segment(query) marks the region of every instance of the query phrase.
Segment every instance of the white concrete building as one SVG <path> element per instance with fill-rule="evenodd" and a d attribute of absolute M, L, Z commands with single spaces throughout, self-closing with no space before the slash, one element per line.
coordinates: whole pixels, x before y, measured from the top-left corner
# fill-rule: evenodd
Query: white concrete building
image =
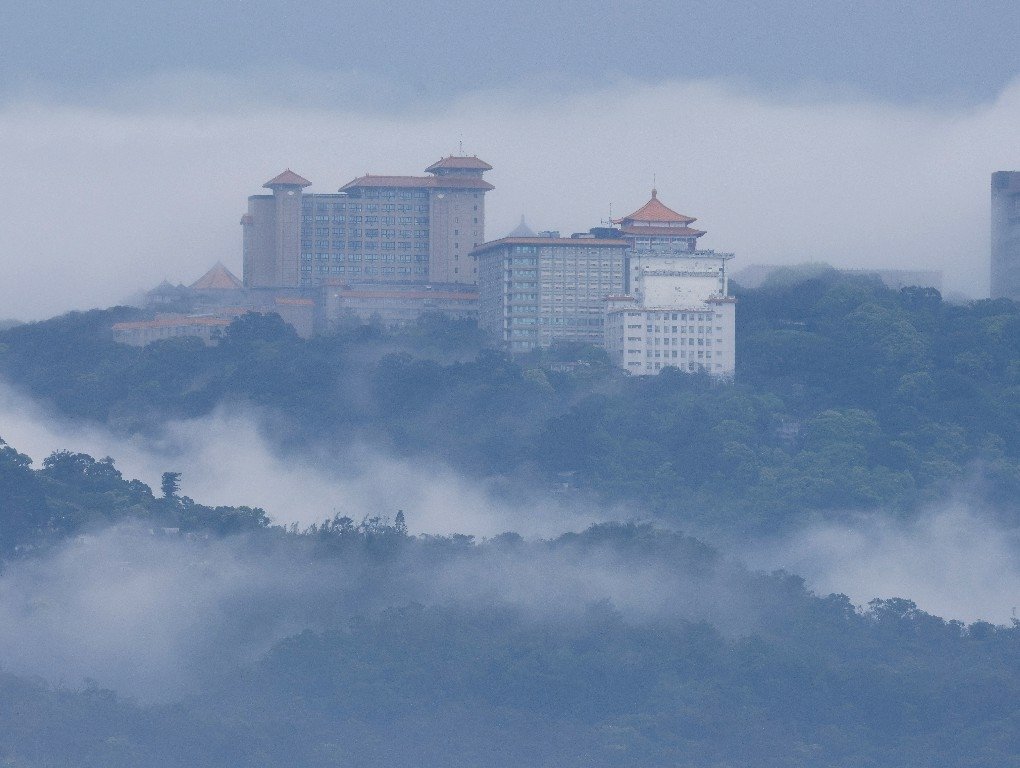
<path fill-rule="evenodd" d="M 622 236 L 629 241 L 626 295 L 608 297 L 606 303 L 605 346 L 614 362 L 633 375 L 654 375 L 669 366 L 689 372 L 703 371 L 717 377 L 732 377 L 735 370 L 735 302 L 728 294 L 727 261 L 733 258 L 733 254 L 696 249 L 696 240 L 705 232 L 689 227 L 694 219 L 677 213 L 659 202 L 654 189 L 651 200 L 635 213 L 618 221 Z"/>

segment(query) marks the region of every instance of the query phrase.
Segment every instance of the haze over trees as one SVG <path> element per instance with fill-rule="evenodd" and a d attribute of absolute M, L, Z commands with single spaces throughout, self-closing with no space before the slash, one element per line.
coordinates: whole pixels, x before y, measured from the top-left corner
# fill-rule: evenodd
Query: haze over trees
<path fill-rule="evenodd" d="M 402 524 L 337 516 L 302 531 L 269 526 L 259 510 L 208 508 L 188 499 L 156 498 L 147 486 L 122 478 L 110 460 L 56 453 L 35 470 L 10 446 L 0 449 L 4 547 L 0 594 L 41 565 L 53 593 L 79 589 L 64 578 L 101 583 L 100 573 L 63 570 L 92 539 L 115 543 L 121 577 L 144 584 L 164 564 L 230 559 L 224 571 L 206 568 L 207 589 L 235 570 L 252 584 L 245 590 L 233 585 L 209 604 L 207 639 L 172 662 L 184 670 L 211 663 L 217 671 L 182 693 L 165 687 L 119 694 L 94 681 L 53 688 L 40 678 L 0 673 L 0 751 L 8 765 L 29 766 L 253 766 L 418 765 L 711 766 L 1010 765 L 1017 753 L 1016 702 L 1020 693 L 1020 626 L 965 625 L 926 614 L 907 599 L 877 600 L 858 610 L 843 595 L 813 596 L 794 575 L 751 573 L 692 538 L 647 525 L 608 524 L 549 540 L 526 541 L 511 533 L 478 543 L 468 536 L 409 536 Z M 127 654 L 121 665 L 154 664 L 159 646 Z M 30 625 L 40 612 L 66 609 L 36 602 L 20 619 Z M 600 596 L 608 574 L 626 589 Z M 78 640 L 101 646 L 100 627 Z M 522 575 L 537 572 L 546 577 L 529 587 Z M 290 629 L 274 640 L 280 613 Z M 253 656 L 245 649 L 262 642 L 268 647 Z"/>
<path fill-rule="evenodd" d="M 653 378 L 627 378 L 596 348 L 564 347 L 513 359 L 490 349 L 472 326 L 431 317 L 397 334 L 355 324 L 330 336 L 301 341 L 277 316 L 248 315 L 232 325 L 218 347 L 180 338 L 137 348 L 113 344 L 108 326 L 137 312 L 127 308 L 72 314 L 0 333 L 0 375 L 71 420 L 105 425 L 124 434 L 156 435 L 170 419 L 201 417 L 221 406 L 255 407 L 281 450 L 298 463 L 365 444 L 405 457 L 438 458 L 476 480 L 499 478 L 505 493 L 546 488 L 591 504 L 627 503 L 657 523 L 616 523 L 531 542 L 511 532 L 488 540 L 409 534 L 403 509 L 392 520 L 345 511 L 307 528 L 274 526 L 261 508 L 207 506 L 180 493 L 180 475 L 169 466 L 157 491 L 123 476 L 112 459 L 60 451 L 34 465 L 13 446 L 0 445 L 0 606 L 0 638 L 16 668 L 0 676 L 0 754 L 8 764 L 28 766 L 384 766 L 721 766 L 1014 765 L 1019 752 L 1020 627 L 950 621 L 923 612 L 905 595 L 856 607 L 844 595 L 815 595 L 792 573 L 754 574 L 700 541 L 669 529 L 692 527 L 738 538 L 790 530 L 822 515 L 838 520 L 866 508 L 905 518 L 961 487 L 997 511 L 1005 528 L 1015 530 L 1020 484 L 1020 308 L 1005 300 L 951 306 L 929 290 L 891 291 L 868 279 L 827 272 L 740 292 L 739 377 L 731 384 L 669 370 Z M 183 677 L 111 690 L 99 681 L 68 680 L 51 666 L 65 649 L 47 647 L 46 621 L 80 621 L 79 606 L 110 585 L 95 553 L 112 553 L 116 578 L 150 586 L 146 601 L 203 585 L 190 608 L 188 642 L 128 637 L 119 665 L 126 673 L 161 662 Z M 111 641 L 99 633 L 79 640 L 95 653 Z M 202 582 L 167 581 L 182 569 L 197 569 Z M 44 657 L 12 653 L 18 648 L 40 644 Z"/>
<path fill-rule="evenodd" d="M 876 509 L 906 514 L 951 493 L 978 494 L 1014 525 L 1020 493 L 1020 308 L 1006 300 L 950 305 L 931 289 L 888 290 L 875 280 L 830 272 L 739 292 L 738 377 L 730 386 L 670 370 L 654 378 L 628 378 L 611 367 L 600 349 L 563 348 L 513 360 L 484 346 L 484 341 L 471 326 L 433 318 L 394 336 L 374 327 L 352 326 L 333 335 L 302 341 L 275 316 L 246 316 L 229 328 L 221 345 L 208 349 L 194 339 L 169 340 L 140 349 L 114 344 L 106 328 L 134 311 L 126 309 L 77 314 L 15 328 L 0 335 L 0 375 L 72 418 L 98 421 L 127 433 L 158 430 L 164 420 L 203 416 L 222 404 L 254 405 L 272 421 L 272 434 L 286 450 L 325 445 L 340 453 L 355 440 L 407 457 L 428 456 L 477 477 L 570 487 L 609 501 L 625 501 L 666 520 L 732 532 L 779 530 L 809 518 Z"/>

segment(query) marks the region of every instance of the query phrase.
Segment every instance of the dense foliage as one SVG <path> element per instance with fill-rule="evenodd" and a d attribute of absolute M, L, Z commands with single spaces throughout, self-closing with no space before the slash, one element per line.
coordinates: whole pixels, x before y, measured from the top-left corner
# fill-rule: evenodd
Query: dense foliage
<path fill-rule="evenodd" d="M 188 693 L 142 703 L 90 681 L 56 686 L 12 674 L 0 674 L 0 762 L 31 768 L 74 766 L 665 766 L 1020 766 L 1020 627 L 948 622 L 920 611 L 907 599 L 875 600 L 862 611 L 841 595 L 813 596 L 794 575 L 750 573 L 692 538 L 645 525 L 605 525 L 546 541 L 409 536 L 403 521 L 338 517 L 302 531 L 271 526 L 260 509 L 208 507 L 179 495 L 175 472 L 164 475 L 160 494 L 121 475 L 111 460 L 60 451 L 33 468 L 27 457 L 0 443 L 0 551 L 6 578 L 37 562 L 41 571 L 85 536 L 133 521 L 138 553 L 123 552 L 127 583 L 152 583 L 144 561 L 162 551 L 200 565 L 210 583 L 223 576 L 208 564 L 220 558 L 252 583 L 239 597 L 216 599 L 208 624 L 231 629 L 202 645 L 201 662 L 216 670 Z M 139 349 L 113 344 L 108 325 L 133 314 L 126 309 L 70 315 L 0 333 L 0 372 L 70 418 L 98 421 L 128 432 L 156 431 L 166 419 L 199 417 L 224 404 L 256 405 L 285 449 L 368 442 L 407 456 L 437 456 L 475 476 L 554 485 L 638 504 L 667 518 L 737 531 L 770 531 L 814 515 L 877 507 L 905 514 L 965 481 L 1014 524 L 1020 479 L 1020 307 L 1002 300 L 951 306 L 930 290 L 891 291 L 872 281 L 825 272 L 740 293 L 739 377 L 731 384 L 669 371 L 651 379 L 627 378 L 596 349 L 564 347 L 513 360 L 486 348 L 474 328 L 433 318 L 398 334 L 361 326 L 303 342 L 275 317 L 242 317 L 216 348 L 183 338 Z M 53 608 L 29 602 L 23 621 Z M 269 578 L 253 578 L 249 563 L 264 563 Z M 287 629 L 281 638 L 267 617 L 281 617 Z"/>
<path fill-rule="evenodd" d="M 226 533 L 262 528 L 269 523 L 264 511 L 245 507 L 206 507 L 187 497 L 171 493 L 157 499 L 148 486 L 136 480 L 125 479 L 109 457 L 98 460 L 88 455 L 63 451 L 54 453 L 43 461 L 41 469 L 33 471 L 29 457 L 19 453 L 0 439 L 0 557 L 57 543 L 70 536 L 128 519 L 147 521 L 156 526 L 188 532 L 196 531 Z"/>
<path fill-rule="evenodd" d="M 131 310 L 76 314 L 0 333 L 0 374 L 73 417 L 101 421 L 123 430 L 154 429 L 164 419 L 202 416 L 225 401 L 254 404 L 273 421 L 274 434 L 291 447 L 324 442 L 341 448 L 357 438 L 408 456 L 435 456 L 479 477 L 498 476 L 575 487 L 676 520 L 734 532 L 771 530 L 800 522 L 807 516 L 874 508 L 907 512 L 962 487 L 981 495 L 1014 524 L 1020 483 L 1020 306 L 1004 300 L 951 305 L 930 289 L 889 290 L 873 279 L 823 272 L 738 293 L 738 378 L 726 385 L 671 369 L 653 378 L 629 378 L 612 368 L 600 350 L 567 347 L 515 359 L 485 348 L 470 325 L 433 318 L 400 334 L 387 334 L 374 327 L 352 327 L 333 335 L 303 342 L 275 317 L 247 316 L 231 326 L 219 347 L 207 348 L 194 339 L 168 340 L 140 349 L 114 344 L 107 327 Z"/>
<path fill-rule="evenodd" d="M 842 596 L 814 597 L 795 576 L 751 574 L 690 538 L 643 525 L 605 525 L 548 541 L 527 542 L 510 534 L 477 544 L 468 537 L 410 537 L 401 523 L 335 518 L 303 532 L 251 524 L 243 534 L 218 535 L 216 523 L 202 529 L 229 549 L 269 561 L 275 574 L 307 567 L 314 579 L 295 583 L 292 601 L 311 603 L 303 624 L 255 658 L 241 661 L 177 701 L 141 705 L 91 682 L 64 689 L 9 674 L 0 675 L 0 761 L 10 766 L 160 766 L 492 766 L 776 766 L 1016 766 L 1020 747 L 1020 628 L 942 621 L 902 599 L 875 601 L 861 612 Z M 44 501 L 72 499 L 83 509 L 96 492 L 105 493 L 106 520 L 137 514 L 149 521 L 159 501 L 137 485 L 117 479 L 110 463 L 63 455 L 34 472 L 9 448 L 4 459 L 32 500 L 31 474 Z M 600 567 L 665 599 L 650 608 L 645 595 L 572 601 L 559 582 Z M 475 583 L 516 565 L 526 572 L 537 567 L 560 577 L 533 590 L 492 597 L 456 589 L 449 574 L 468 574 Z M 267 598 L 255 590 L 248 601 L 218 603 L 216 611 L 236 612 L 248 635 L 267 631 L 250 602 Z M 172 536 L 209 555 L 225 551 L 181 532 Z M 14 555 L 8 565 L 48 556 L 39 549 Z M 233 648 L 214 638 L 214 652 L 229 658 Z M 201 519 L 218 513 L 195 505 Z M 636 578 L 652 572 L 661 585 Z M 146 567 L 124 554 L 134 570 Z M 430 594 L 424 584 L 446 584 Z"/>

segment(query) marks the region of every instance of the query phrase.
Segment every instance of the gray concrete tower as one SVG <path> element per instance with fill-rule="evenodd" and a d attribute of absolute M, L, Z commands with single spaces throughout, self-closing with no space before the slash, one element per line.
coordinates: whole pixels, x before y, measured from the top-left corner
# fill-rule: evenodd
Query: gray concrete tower
<path fill-rule="evenodd" d="M 1020 171 L 997 171 L 991 175 L 991 259 L 990 294 L 992 298 L 1007 298 L 1020 301 Z"/>

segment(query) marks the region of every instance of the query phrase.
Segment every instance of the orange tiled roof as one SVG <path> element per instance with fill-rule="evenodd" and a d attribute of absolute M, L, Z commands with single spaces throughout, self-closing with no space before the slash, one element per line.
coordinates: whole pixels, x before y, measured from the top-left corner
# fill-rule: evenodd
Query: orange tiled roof
<path fill-rule="evenodd" d="M 668 222 L 689 224 L 697 219 L 676 212 L 661 203 L 657 197 L 657 190 L 653 189 L 651 199 L 643 206 L 628 216 L 617 220 L 613 223 L 625 223 L 629 221 Z"/>
<path fill-rule="evenodd" d="M 340 191 L 361 187 L 387 187 L 440 189 L 451 188 L 475 189 L 488 191 L 494 189 L 493 185 L 478 177 L 466 176 L 419 177 L 413 176 L 387 176 L 365 175 L 345 184 Z"/>
<path fill-rule="evenodd" d="M 264 184 L 263 187 L 268 188 L 272 188 L 275 186 L 295 186 L 306 187 L 311 185 L 311 182 L 305 179 L 292 171 L 288 167 L 285 171 Z"/>
<path fill-rule="evenodd" d="M 465 156 L 453 156 L 452 155 L 443 158 L 425 169 L 427 173 L 442 169 L 459 169 L 478 170 L 485 171 L 492 170 L 492 166 L 485 162 L 474 156 L 469 157 Z"/>
<path fill-rule="evenodd" d="M 209 271 L 190 286 L 191 289 L 202 290 L 237 290 L 243 287 L 242 282 L 221 263 L 217 262 Z"/>
<path fill-rule="evenodd" d="M 677 227 L 634 226 L 621 226 L 620 231 L 626 235 L 641 236 L 665 236 L 688 237 L 700 237 L 707 232 L 685 226 Z"/>

